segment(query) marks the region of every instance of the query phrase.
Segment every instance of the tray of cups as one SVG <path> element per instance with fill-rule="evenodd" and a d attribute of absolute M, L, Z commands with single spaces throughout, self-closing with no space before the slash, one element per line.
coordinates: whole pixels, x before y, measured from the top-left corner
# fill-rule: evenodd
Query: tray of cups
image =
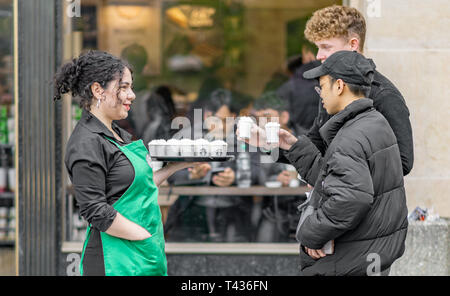
<path fill-rule="evenodd" d="M 220 140 L 216 140 L 211 142 L 204 139 L 191 140 L 191 139 L 171 139 L 167 140 L 153 140 L 148 143 L 151 160 L 162 161 L 177 161 L 194 162 L 229 161 L 234 159 L 234 155 L 227 155 L 227 150 L 228 146 L 226 142 Z"/>
<path fill-rule="evenodd" d="M 192 156 L 194 157 L 172 156 L 152 156 L 151 159 L 156 161 L 171 162 L 220 162 L 231 161 L 235 159 L 234 155 L 226 155 L 228 156 L 220 157 L 200 157 Z"/>

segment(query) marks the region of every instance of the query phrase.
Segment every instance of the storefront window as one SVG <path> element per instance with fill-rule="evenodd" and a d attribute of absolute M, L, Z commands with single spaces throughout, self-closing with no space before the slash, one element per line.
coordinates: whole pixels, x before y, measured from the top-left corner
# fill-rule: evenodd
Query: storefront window
<path fill-rule="evenodd" d="M 201 109 L 203 116 L 208 112 L 219 117 L 217 110 L 206 109 L 205 103 L 209 102 L 213 92 L 220 89 L 233 97 L 225 116 L 251 115 L 252 103 L 264 93 L 277 90 L 290 79 L 293 73 L 288 71 L 287 63 L 302 54 L 315 57 L 315 48 L 303 38 L 303 31 L 307 20 L 315 9 L 343 2 L 332 0 L 310 1 L 286 0 L 215 0 L 169 1 L 147 0 L 135 1 L 81 0 L 80 16 L 70 18 L 70 29 L 65 31 L 65 40 L 70 40 L 72 56 L 89 49 L 100 49 L 124 58 L 132 65 L 136 99 L 128 118 L 118 124 L 146 143 L 155 139 L 170 139 L 179 132 L 171 126 L 173 118 L 183 116 L 192 119 L 193 108 Z M 166 229 L 166 240 L 172 242 L 295 242 L 294 234 L 297 221 L 296 207 L 304 198 L 304 194 L 290 195 L 280 192 L 274 195 L 248 194 L 250 187 L 245 195 L 229 194 L 224 190 L 221 195 L 195 195 L 161 189 L 159 197 Z M 66 239 L 73 241 L 83 241 L 86 224 L 79 216 L 72 191 L 68 190 Z M 209 186 L 201 182 L 195 184 L 189 176 L 189 172 L 172 177 L 166 186 Z M 252 186 L 266 186 L 267 181 L 277 181 L 277 174 L 285 171 L 292 175 L 290 167 L 279 166 L 279 170 L 271 175 L 267 172 L 263 178 L 253 176 Z M 81 115 L 74 100 L 71 117 L 74 125 Z M 230 167 L 236 172 L 236 164 L 216 163 L 211 165 L 213 169 Z M 236 179 L 232 184 L 222 187 L 237 187 Z"/>
<path fill-rule="evenodd" d="M 14 206 L 15 176 L 14 160 L 15 136 L 14 108 L 13 67 L 13 1 L 0 1 L 0 247 L 5 246 L 14 246 L 15 234 L 15 210 Z"/>

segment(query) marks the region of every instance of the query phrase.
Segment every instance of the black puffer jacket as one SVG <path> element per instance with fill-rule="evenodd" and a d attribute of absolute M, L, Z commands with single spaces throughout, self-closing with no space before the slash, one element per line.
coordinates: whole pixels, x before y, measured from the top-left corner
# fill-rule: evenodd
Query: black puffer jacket
<path fill-rule="evenodd" d="M 381 264 L 379 270 L 384 271 L 398 258 L 403 255 L 408 223 L 405 193 L 400 155 L 395 135 L 384 117 L 374 109 L 372 99 L 360 99 L 348 105 L 345 109 L 334 116 L 320 129 L 321 136 L 327 143 L 328 148 L 324 157 L 318 157 L 322 163 L 310 202 L 314 209 L 313 213 L 307 217 L 297 231 L 297 238 L 302 245 L 312 249 L 319 249 L 330 240 L 335 240 L 335 254 L 315 260 L 305 253 L 302 246 L 300 252 L 302 273 L 306 275 L 366 275 L 373 256 L 379 256 Z M 312 151 L 298 151 L 303 146 L 294 144 L 285 156 L 297 167 L 304 165 L 305 158 L 298 156 L 307 154 L 319 156 L 321 152 L 313 145 L 309 146 Z"/>

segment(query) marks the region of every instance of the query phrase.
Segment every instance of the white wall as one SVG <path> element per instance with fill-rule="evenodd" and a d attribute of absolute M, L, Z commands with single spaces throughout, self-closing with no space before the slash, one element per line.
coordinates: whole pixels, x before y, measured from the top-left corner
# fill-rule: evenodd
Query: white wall
<path fill-rule="evenodd" d="M 450 1 L 443 0 L 349 0 L 348 4 L 359 9 L 366 16 L 367 26 L 365 55 L 375 61 L 378 70 L 390 79 L 401 91 L 406 101 L 411 114 L 410 118 L 413 130 L 415 157 L 414 169 L 405 179 L 408 205 L 410 211 L 417 206 L 432 207 L 443 217 L 450 217 L 450 123 L 450 90 L 449 86 L 450 78 Z"/>

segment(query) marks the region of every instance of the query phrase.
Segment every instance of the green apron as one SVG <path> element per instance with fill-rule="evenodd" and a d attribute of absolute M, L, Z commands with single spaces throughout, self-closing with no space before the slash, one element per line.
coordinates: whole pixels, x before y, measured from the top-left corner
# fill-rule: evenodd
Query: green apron
<path fill-rule="evenodd" d="M 142 140 L 136 141 L 122 147 L 112 139 L 105 137 L 110 141 L 116 145 L 125 155 L 129 160 L 134 168 L 135 172 L 134 181 L 126 191 L 112 206 L 123 216 L 129 220 L 145 228 L 152 236 L 144 240 L 138 241 L 134 241 L 123 239 L 109 235 L 104 232 L 100 232 L 103 251 L 104 261 L 105 275 L 122 275 L 126 276 L 145 275 L 163 276 L 167 275 L 167 263 L 165 253 L 165 245 L 163 227 L 161 213 L 158 201 L 158 189 L 153 180 L 153 172 L 146 159 L 148 152 Z M 90 226 L 88 226 L 80 266 L 80 271 L 83 276 L 83 262 L 85 250 L 90 234 Z"/>

